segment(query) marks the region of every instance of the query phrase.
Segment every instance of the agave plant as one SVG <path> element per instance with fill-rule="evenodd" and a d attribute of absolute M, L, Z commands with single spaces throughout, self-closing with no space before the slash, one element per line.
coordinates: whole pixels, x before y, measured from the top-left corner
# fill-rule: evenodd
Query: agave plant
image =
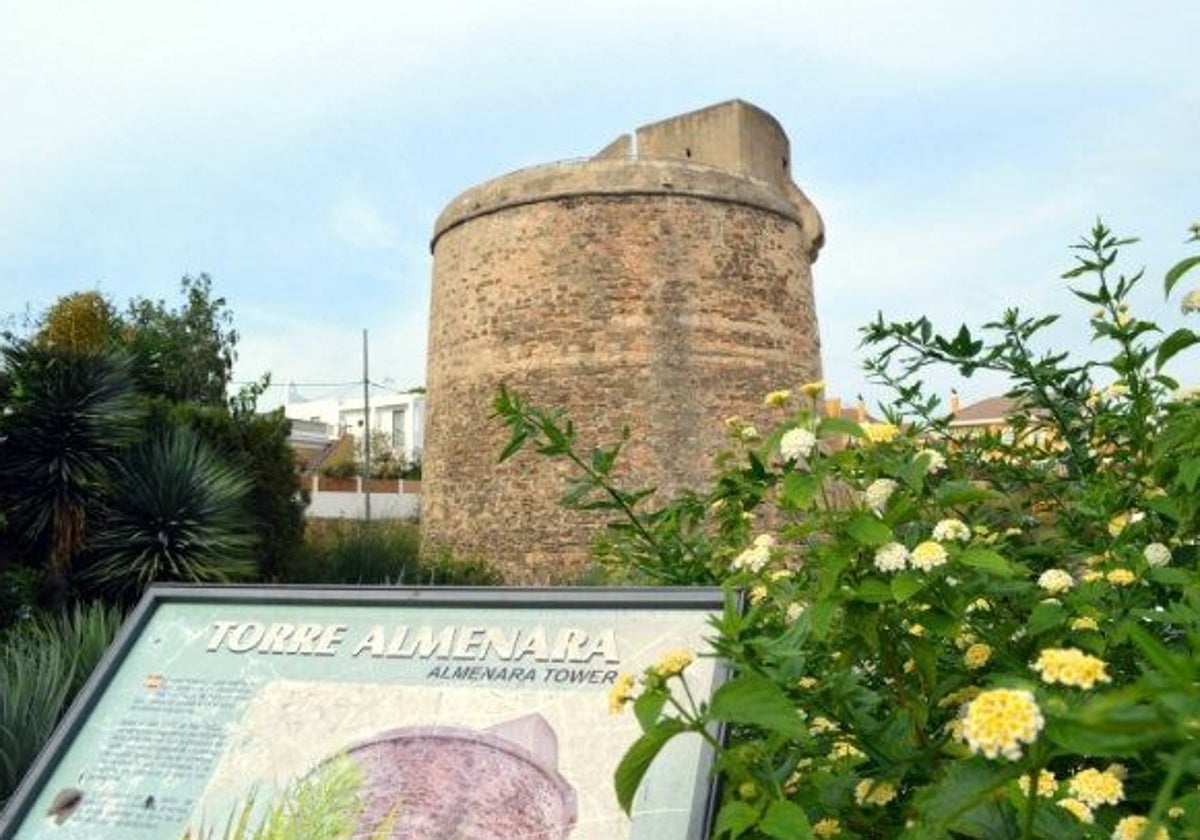
<path fill-rule="evenodd" d="M 45 558 L 50 575 L 62 583 L 84 545 L 89 510 L 94 510 L 108 473 L 136 434 L 139 414 L 126 360 L 116 355 L 72 355 L 27 342 L 2 348 L 8 394 L 8 410 L 0 416 L 0 500 L 14 534 L 36 558 Z"/>
<path fill-rule="evenodd" d="M 250 577 L 256 568 L 252 553 L 255 542 L 248 526 L 244 504 L 252 482 L 243 471 L 220 460 L 196 435 L 183 426 L 167 429 L 131 450 L 113 471 L 105 522 L 97 532 L 92 549 L 92 564 L 86 575 L 110 590 L 134 595 L 154 581 L 229 582 Z"/>
<path fill-rule="evenodd" d="M 0 643 L 0 807 L 7 800 L 50 735 L 54 727 L 113 639 L 121 623 L 122 615 L 118 609 L 98 603 L 76 606 L 71 612 L 31 621 L 11 630 Z"/>

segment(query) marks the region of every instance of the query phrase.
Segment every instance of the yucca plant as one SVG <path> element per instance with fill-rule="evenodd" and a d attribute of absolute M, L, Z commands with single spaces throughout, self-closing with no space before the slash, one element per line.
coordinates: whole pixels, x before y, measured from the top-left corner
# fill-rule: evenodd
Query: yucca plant
<path fill-rule="evenodd" d="M 14 628 L 0 639 L 0 806 L 8 799 L 73 699 L 113 639 L 122 621 L 121 610 L 98 603 L 88 605 L 77 605 L 70 613 L 32 620 Z"/>
<path fill-rule="evenodd" d="M 220 460 L 190 429 L 170 428 L 131 450 L 113 470 L 105 521 L 96 534 L 87 576 L 107 590 L 134 595 L 154 581 L 229 582 L 247 578 L 254 573 L 253 541 L 244 506 L 252 482 L 243 471 Z"/>
<path fill-rule="evenodd" d="M 9 400 L 8 408 L 0 417 L 0 499 L 14 535 L 35 558 L 44 559 L 53 582 L 63 588 L 75 558 L 85 546 L 88 518 L 109 473 L 136 432 L 139 415 L 126 361 L 115 355 L 73 355 L 31 343 L 22 343 L 2 348 Z"/>

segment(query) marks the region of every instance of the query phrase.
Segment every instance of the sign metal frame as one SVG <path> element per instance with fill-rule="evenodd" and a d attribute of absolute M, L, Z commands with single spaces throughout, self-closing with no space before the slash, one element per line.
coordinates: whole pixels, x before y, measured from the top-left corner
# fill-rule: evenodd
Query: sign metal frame
<path fill-rule="evenodd" d="M 40 793 L 82 729 L 159 606 L 177 603 L 252 604 L 292 606 L 442 608 L 527 608 L 692 611 L 707 611 L 717 615 L 725 608 L 726 596 L 720 589 L 705 587 L 575 587 L 547 588 L 483 587 L 407 587 L 275 585 L 220 585 L 156 584 L 149 587 L 66 712 L 0 814 L 0 840 L 13 840 Z M 717 806 L 718 786 L 711 773 L 712 749 L 705 746 L 686 840 L 702 840 L 709 835 Z M 713 681 L 714 690 L 729 677 L 727 666 L 717 661 Z M 724 743 L 724 726 L 716 736 Z"/>

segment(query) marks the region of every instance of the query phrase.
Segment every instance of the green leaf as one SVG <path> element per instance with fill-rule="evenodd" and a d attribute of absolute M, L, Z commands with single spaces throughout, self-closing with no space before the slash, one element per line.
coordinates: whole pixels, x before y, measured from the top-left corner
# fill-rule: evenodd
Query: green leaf
<path fill-rule="evenodd" d="M 1060 604 L 1040 603 L 1032 610 L 1027 625 L 1027 630 L 1030 636 L 1036 636 L 1048 631 L 1063 626 L 1066 622 L 1069 614 Z"/>
<path fill-rule="evenodd" d="M 1200 458 L 1189 458 L 1181 462 L 1179 466 L 1176 481 L 1181 484 L 1190 492 L 1194 492 L 1196 488 L 1197 482 L 1200 478 Z"/>
<path fill-rule="evenodd" d="M 1187 657 L 1173 653 L 1139 626 L 1131 622 L 1127 622 L 1127 634 L 1149 663 L 1160 672 L 1182 683 L 1189 685 L 1196 679 L 1195 668 Z"/>
<path fill-rule="evenodd" d="M 1002 766 L 977 758 L 948 763 L 943 776 L 916 795 L 915 804 L 921 820 L 934 833 L 952 826 L 955 830 L 972 837 L 982 836 L 968 827 L 980 821 L 990 822 L 990 816 L 979 811 L 992 807 L 992 794 L 1020 774 L 1017 768 Z M 1008 835 L 1001 833 L 992 836 L 1003 837 Z"/>
<path fill-rule="evenodd" d="M 741 800 L 731 800 L 721 808 L 713 829 L 715 839 L 727 834 L 732 838 L 737 838 L 758 822 L 759 816 L 759 809 Z"/>
<path fill-rule="evenodd" d="M 891 602 L 894 598 L 892 589 L 886 581 L 876 577 L 870 577 L 863 580 L 854 593 L 857 600 L 869 603 L 882 603 Z"/>
<path fill-rule="evenodd" d="M 987 549 L 974 548 L 969 549 L 958 556 L 957 560 L 964 565 L 984 571 L 1002 577 L 1013 577 L 1017 571 L 1016 567 L 998 553 Z"/>
<path fill-rule="evenodd" d="M 1169 732 L 1152 709 L 1144 706 L 1127 706 L 1108 715 L 1085 712 L 1073 718 L 1053 720 L 1047 725 L 1046 735 L 1049 740 L 1067 751 L 1081 755 L 1100 756 L 1130 756 L 1153 747 L 1169 736 Z"/>
<path fill-rule="evenodd" d="M 903 603 L 926 586 L 927 580 L 917 575 L 909 573 L 903 573 L 893 577 L 891 585 L 891 592 L 897 603 Z"/>
<path fill-rule="evenodd" d="M 780 493 L 780 508 L 784 510 L 803 510 L 809 507 L 820 486 L 820 479 L 814 475 L 791 472 L 784 477 Z"/>
<path fill-rule="evenodd" d="M 499 462 L 504 462 L 521 450 L 528 439 L 528 433 L 523 429 L 514 433 L 512 437 L 499 456 Z"/>
<path fill-rule="evenodd" d="M 1200 256 L 1192 256 L 1181 261 L 1174 266 L 1166 273 L 1164 281 L 1164 289 L 1165 295 L 1169 297 L 1175 284 L 1181 279 L 1183 275 L 1200 263 Z"/>
<path fill-rule="evenodd" d="M 806 814 L 801 807 L 787 800 L 776 800 L 770 804 L 759 826 L 760 830 L 768 836 L 777 840 L 812 840 L 813 836 Z"/>
<path fill-rule="evenodd" d="M 635 716 L 644 732 L 648 732 L 657 725 L 663 708 L 667 702 L 668 693 L 665 689 L 655 691 L 645 691 L 635 700 L 633 707 Z"/>
<path fill-rule="evenodd" d="M 1181 328 L 1174 331 L 1159 344 L 1155 357 L 1155 367 L 1156 371 L 1161 369 L 1167 361 L 1183 350 L 1200 342 L 1200 336 L 1189 329 Z"/>
<path fill-rule="evenodd" d="M 821 438 L 836 435 L 848 435 L 856 438 L 860 438 L 865 434 L 858 423 L 839 417 L 825 417 L 818 423 L 816 435 Z"/>
<path fill-rule="evenodd" d="M 994 498 L 997 494 L 992 490 L 979 486 L 967 481 L 946 482 L 937 489 L 936 496 L 938 503 L 943 507 L 951 507 L 982 502 Z"/>
<path fill-rule="evenodd" d="M 757 674 L 746 673 L 724 684 L 714 693 L 710 706 L 710 714 L 714 719 L 727 722 L 753 725 L 800 740 L 808 740 L 807 729 L 795 706 L 779 686 L 770 680 Z"/>
<path fill-rule="evenodd" d="M 879 519 L 872 515 L 864 513 L 860 513 L 851 519 L 846 528 L 848 534 L 861 545 L 871 547 L 881 545 L 892 540 L 893 536 L 891 529 Z"/>
<path fill-rule="evenodd" d="M 626 814 L 630 813 L 634 797 L 641 782 L 652 763 L 662 749 L 673 737 L 686 730 L 685 726 L 677 720 L 667 719 L 657 727 L 645 733 L 635 741 L 622 758 L 614 774 L 614 785 L 619 804 Z"/>

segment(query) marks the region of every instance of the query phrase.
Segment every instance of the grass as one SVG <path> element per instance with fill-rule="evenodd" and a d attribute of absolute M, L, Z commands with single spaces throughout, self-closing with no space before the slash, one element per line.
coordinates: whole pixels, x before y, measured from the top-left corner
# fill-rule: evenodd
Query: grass
<path fill-rule="evenodd" d="M 421 557 L 419 547 L 419 525 L 403 520 L 377 520 L 369 523 L 357 520 L 313 520 L 307 524 L 304 544 L 297 558 L 282 571 L 283 582 L 325 584 L 402 585 L 497 585 L 503 582 L 499 572 L 483 561 L 456 558 L 447 554 L 426 558 Z"/>
<path fill-rule="evenodd" d="M 7 801 L 75 696 L 102 656 L 115 635 L 124 617 L 119 609 L 97 603 L 77 607 L 68 613 L 35 619 L 12 627 L 0 639 L 0 806 Z"/>
<path fill-rule="evenodd" d="M 218 835 L 211 829 L 186 830 L 181 840 L 281 840 L 350 840 L 357 830 L 359 818 L 366 804 L 361 792 L 363 781 L 362 771 L 348 758 L 341 756 L 321 768 L 314 774 L 293 783 L 274 805 L 255 821 L 254 815 L 256 800 L 254 793 L 249 795 L 231 813 L 222 833 Z M 384 840 L 391 835 L 395 819 L 394 813 L 384 818 L 363 840 Z"/>

